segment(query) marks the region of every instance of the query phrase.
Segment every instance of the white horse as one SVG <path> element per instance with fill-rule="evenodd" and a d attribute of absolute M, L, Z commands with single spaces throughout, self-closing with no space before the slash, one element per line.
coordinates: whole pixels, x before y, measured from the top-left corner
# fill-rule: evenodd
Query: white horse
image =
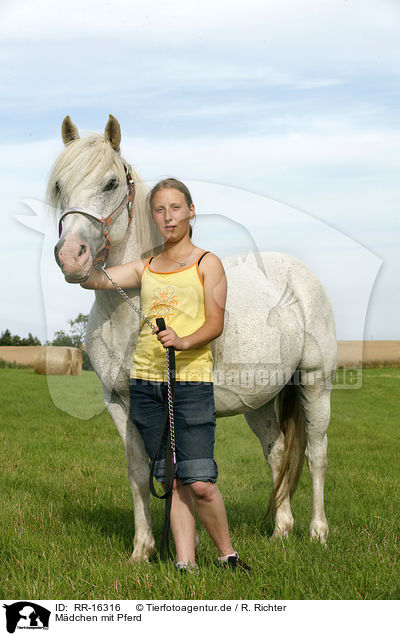
<path fill-rule="evenodd" d="M 243 413 L 251 429 L 258 437 L 271 470 L 274 484 L 269 506 L 276 516 L 273 537 L 287 535 L 293 527 L 290 499 L 298 483 L 305 455 L 312 479 L 313 499 L 310 536 L 325 542 L 328 535 L 328 526 L 324 511 L 323 488 L 327 465 L 327 432 L 330 416 L 330 395 L 336 367 L 336 343 L 334 319 L 331 305 L 319 280 L 306 266 L 291 256 L 277 253 L 263 253 L 245 258 L 234 256 L 223 259 L 228 281 L 228 294 L 224 332 L 212 343 L 215 373 L 215 396 L 217 416 L 228 416 Z M 146 199 L 148 188 L 121 157 L 119 151 L 121 133 L 118 121 L 110 115 L 104 134 L 96 134 L 80 139 L 78 130 L 68 116 L 62 123 L 62 136 L 65 148 L 53 167 L 48 186 L 49 202 L 66 214 L 60 224 L 60 239 L 55 249 L 56 258 L 68 283 L 83 280 L 108 242 L 108 266 L 123 263 L 158 252 L 162 243 L 153 226 Z M 116 291 L 97 291 L 88 322 L 86 345 L 93 366 L 102 383 L 106 406 L 117 427 L 125 448 L 129 478 L 133 494 L 135 527 L 133 560 L 148 559 L 155 545 L 151 527 L 148 460 L 141 437 L 130 417 L 129 375 L 139 330 L 139 318 Z M 132 221 L 129 214 L 129 168 L 136 187 Z M 139 290 L 128 290 L 129 297 L 139 306 Z M 109 220 L 102 223 L 97 222 L 102 217 Z"/>

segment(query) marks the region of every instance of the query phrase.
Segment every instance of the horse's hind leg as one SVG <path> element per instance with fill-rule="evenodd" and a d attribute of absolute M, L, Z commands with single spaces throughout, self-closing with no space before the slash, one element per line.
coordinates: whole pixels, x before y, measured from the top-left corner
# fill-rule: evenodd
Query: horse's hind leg
<path fill-rule="evenodd" d="M 327 469 L 327 447 L 328 443 L 326 434 L 330 417 L 330 393 L 331 387 L 329 381 L 325 383 L 317 378 L 318 372 L 301 372 L 301 384 L 298 388 L 298 397 L 303 409 L 305 421 L 307 442 L 305 453 L 312 482 L 313 503 L 312 508 L 312 518 L 310 526 L 310 539 L 318 539 L 325 544 L 329 530 L 324 508 L 324 482 Z"/>
<path fill-rule="evenodd" d="M 133 495 L 135 528 L 134 543 L 134 549 L 130 561 L 147 560 L 155 548 L 155 544 L 151 524 L 148 461 L 142 439 L 130 417 L 130 412 L 128 404 L 124 404 L 113 392 L 111 400 L 106 403 L 109 412 L 115 424 L 123 442 L 127 459 L 128 475 Z"/>
<path fill-rule="evenodd" d="M 249 412 L 244 415 L 251 429 L 260 441 L 266 460 L 271 470 L 274 486 L 279 474 L 282 456 L 284 448 L 284 436 L 280 429 L 274 408 L 274 402 L 273 400 L 256 410 Z M 276 510 L 274 532 L 272 538 L 274 539 L 278 537 L 285 536 L 293 529 L 294 521 L 291 510 L 289 495 L 284 498 L 282 502 Z"/>

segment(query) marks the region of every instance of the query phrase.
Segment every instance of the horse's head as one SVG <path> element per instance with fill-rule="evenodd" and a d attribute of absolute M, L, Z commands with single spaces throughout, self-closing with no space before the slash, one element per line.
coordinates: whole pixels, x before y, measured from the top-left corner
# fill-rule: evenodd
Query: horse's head
<path fill-rule="evenodd" d="M 134 187 L 131 170 L 119 154 L 121 135 L 120 127 L 117 119 L 110 114 L 104 135 L 96 134 L 81 139 L 77 128 L 68 115 L 62 123 L 62 137 L 66 147 L 56 162 L 51 173 L 48 189 L 48 200 L 59 212 L 59 240 L 55 248 L 55 258 L 68 282 L 81 282 L 87 278 L 93 266 L 101 267 L 107 259 L 111 245 L 118 245 L 126 237 L 127 229 L 131 219 L 134 194 Z"/>

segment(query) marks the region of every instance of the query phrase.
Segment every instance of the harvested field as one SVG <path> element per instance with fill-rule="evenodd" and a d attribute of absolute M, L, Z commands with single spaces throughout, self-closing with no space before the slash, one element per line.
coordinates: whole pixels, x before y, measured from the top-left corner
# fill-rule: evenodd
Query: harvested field
<path fill-rule="evenodd" d="M 377 340 L 375 341 L 338 341 L 338 366 L 349 367 L 359 367 L 363 366 L 374 367 L 395 366 L 400 364 L 400 340 Z"/>
<path fill-rule="evenodd" d="M 400 365 L 400 340 L 377 340 L 375 341 L 338 341 L 338 366 L 349 367 L 357 367 L 365 366 L 376 367 Z M 35 356 L 40 348 L 40 346 L 4 346 L 0 348 L 0 358 L 8 362 L 14 362 L 28 366 L 34 366 Z M 81 366 L 81 353 L 79 349 L 70 348 L 72 355 L 72 374 L 79 374 Z"/>
<path fill-rule="evenodd" d="M 0 346 L 0 358 L 8 362 L 14 362 L 26 366 L 33 367 L 35 358 L 37 351 L 42 347 L 38 346 Z"/>

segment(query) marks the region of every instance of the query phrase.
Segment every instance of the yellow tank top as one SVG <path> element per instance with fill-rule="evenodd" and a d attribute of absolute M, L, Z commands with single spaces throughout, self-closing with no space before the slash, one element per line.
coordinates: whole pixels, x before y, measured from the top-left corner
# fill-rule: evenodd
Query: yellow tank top
<path fill-rule="evenodd" d="M 198 266 L 200 260 L 206 251 L 197 262 L 180 270 L 162 273 L 153 271 L 150 266 L 151 258 L 147 260 L 142 276 L 140 300 L 142 311 L 154 325 L 156 318 L 163 317 L 167 326 L 171 326 L 180 338 L 192 333 L 202 326 L 205 320 L 204 285 Z M 157 381 L 167 381 L 166 357 L 165 349 L 143 320 L 134 356 L 131 377 Z M 175 352 L 176 364 L 176 381 L 190 381 L 213 382 L 213 361 L 210 343 L 199 348 Z"/>

